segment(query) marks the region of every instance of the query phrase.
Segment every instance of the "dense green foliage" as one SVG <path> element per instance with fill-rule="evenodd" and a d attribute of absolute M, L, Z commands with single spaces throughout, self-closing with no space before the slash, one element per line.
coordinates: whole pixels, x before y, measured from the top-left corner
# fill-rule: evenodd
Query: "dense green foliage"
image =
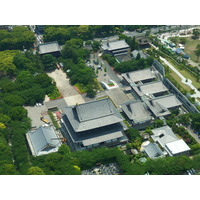
<path fill-rule="evenodd" d="M 103 54 L 102 58 L 108 62 L 110 66 L 115 66 L 113 65 L 117 64 L 117 62 L 115 57 L 109 54 Z"/>
<path fill-rule="evenodd" d="M 191 114 L 191 118 L 192 120 L 191 124 L 193 128 L 197 131 L 200 131 L 200 114 L 198 113 L 194 114 Z"/>
<path fill-rule="evenodd" d="M 31 105 L 35 105 L 35 103 L 44 101 L 45 94 L 49 94 L 53 91 L 55 87 L 55 83 L 53 83 L 46 73 L 42 73 L 35 75 L 32 74 L 28 71 L 21 71 L 17 77 L 16 81 L 13 82 L 7 79 L 1 86 L 2 91 L 3 91 L 6 98 L 6 102 L 10 102 L 13 104 L 17 104 L 13 101 L 16 99 L 12 99 L 12 96 L 9 97 L 8 93 L 12 93 L 13 95 L 17 96 L 16 100 L 18 100 L 18 104 Z"/>
<path fill-rule="evenodd" d="M 80 39 L 74 39 L 67 41 L 65 46 L 63 48 L 61 54 L 63 59 L 64 65 L 65 63 L 63 70 L 68 73 L 67 74 L 70 79 L 71 84 L 74 85 L 77 83 L 84 85 L 87 89 L 86 93 L 90 96 L 95 96 L 98 89 L 98 85 L 96 80 L 96 76 L 93 70 L 85 65 L 85 61 L 84 60 L 88 58 L 90 54 L 91 53 L 87 50 L 82 48 L 83 41 Z"/>
<path fill-rule="evenodd" d="M 14 56 L 19 53 L 19 52 L 15 50 L 10 51 L 6 50 L 8 51 L 1 51 L 0 54 L 0 77 L 7 75 L 14 75 L 16 72 L 16 66 L 13 62 Z"/>
<path fill-rule="evenodd" d="M 73 38 L 78 39 L 89 40 L 94 38 L 95 37 L 103 37 L 121 33 L 123 31 L 123 27 L 122 26 L 106 25 L 90 25 L 70 26 L 62 26 L 57 25 L 59 26 L 46 26 L 44 29 L 44 40 L 45 42 L 54 41 L 58 41 L 60 45 L 61 44 L 65 44 L 66 41 L 71 39 Z"/>
<path fill-rule="evenodd" d="M 18 49 L 20 50 L 27 49 L 32 48 L 35 40 L 35 36 L 33 32 L 29 30 L 28 29 L 27 27 L 23 26 L 17 26 L 13 28 L 11 32 L 9 32 L 6 30 L 0 30 L 0 50 L 10 50 Z"/>
<path fill-rule="evenodd" d="M 133 128 L 129 128 L 126 132 L 127 137 L 128 136 L 130 143 L 127 144 L 127 148 L 130 149 L 135 148 L 139 150 L 143 141 L 143 137 L 141 136 L 139 131 L 138 130 Z"/>
<path fill-rule="evenodd" d="M 115 71 L 122 73 L 138 70 L 146 68 L 148 68 L 152 65 L 153 61 L 153 58 L 151 57 L 149 57 L 146 59 L 140 58 L 142 59 L 136 60 L 132 59 L 132 60 L 120 63 L 116 63 L 114 67 Z"/>
<path fill-rule="evenodd" d="M 123 34 L 120 34 L 119 36 L 119 40 L 120 40 L 124 39 L 126 42 L 130 47 L 131 51 L 139 49 L 139 45 L 135 38 L 136 37 L 132 37 L 132 38 L 127 36 Z"/>

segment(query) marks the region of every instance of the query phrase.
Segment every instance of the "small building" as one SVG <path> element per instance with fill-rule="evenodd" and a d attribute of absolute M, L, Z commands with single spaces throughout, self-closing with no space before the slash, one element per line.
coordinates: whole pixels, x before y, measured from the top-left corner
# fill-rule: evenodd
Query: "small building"
<path fill-rule="evenodd" d="M 181 48 L 177 48 L 176 51 L 177 54 L 181 54 L 183 51 Z"/>
<path fill-rule="evenodd" d="M 38 45 L 39 53 L 41 55 L 51 54 L 51 55 L 55 56 L 59 56 L 60 54 L 61 49 L 58 43 L 59 42 L 54 41 L 56 42 L 49 42 L 41 44 Z"/>
<path fill-rule="evenodd" d="M 148 69 L 139 70 L 126 73 L 122 73 L 122 76 L 124 80 L 127 84 L 138 84 L 139 82 L 146 83 L 150 82 L 154 80 L 155 80 L 156 76 L 154 72 L 154 70 L 153 72 L 150 68 L 146 68 Z"/>
<path fill-rule="evenodd" d="M 11 30 L 11 26 L 9 25 L 0 25 L 0 30 Z"/>
<path fill-rule="evenodd" d="M 151 118 L 151 113 L 149 112 L 147 107 L 146 104 L 140 101 L 129 101 L 121 105 L 121 107 L 124 113 L 129 120 L 133 126 L 139 124 L 143 124 L 151 121 L 152 117 Z"/>
<path fill-rule="evenodd" d="M 118 63 L 125 62 L 131 60 L 132 60 L 131 56 L 127 55 L 128 54 L 125 54 L 116 56 L 115 57 Z"/>
<path fill-rule="evenodd" d="M 132 87 L 132 88 L 136 94 L 140 97 L 144 96 L 145 95 L 149 97 L 154 97 L 161 96 L 167 93 L 168 93 L 168 88 L 161 82 L 163 81 L 154 81 L 156 82 L 152 82 L 144 84 L 139 85 Z"/>
<path fill-rule="evenodd" d="M 175 95 L 171 94 L 163 96 L 153 99 L 152 102 L 155 102 L 159 104 L 168 109 L 174 109 L 179 108 L 182 104 L 176 97 Z"/>
<path fill-rule="evenodd" d="M 175 134 L 173 133 L 172 129 L 168 126 L 162 126 L 164 127 L 157 128 L 152 130 L 153 134 L 151 137 L 154 141 L 160 144 L 162 148 L 164 148 L 167 153 L 171 156 L 175 156 L 184 154 L 188 154 L 190 150 L 190 147 L 181 139 L 177 138 Z"/>
<path fill-rule="evenodd" d="M 150 43 L 148 39 L 144 37 L 140 38 L 138 40 L 140 48 L 149 48 L 150 47 Z"/>
<path fill-rule="evenodd" d="M 150 101 L 152 100 L 148 101 L 149 100 L 145 101 L 144 102 L 147 106 L 149 110 L 152 114 L 154 118 L 165 117 L 171 114 L 171 112 L 166 108 L 160 104 L 156 102 Z"/>
<path fill-rule="evenodd" d="M 33 156 L 38 156 L 47 154 L 55 152 L 57 152 L 62 143 L 61 142 L 56 134 L 56 133 L 53 127 L 51 126 L 45 127 L 47 126 L 41 126 L 37 129 L 32 131 L 29 131 L 26 135 L 27 140 L 31 151 Z"/>
<path fill-rule="evenodd" d="M 147 100 L 144 101 L 144 102 L 147 106 L 149 110 L 153 115 L 155 118 L 164 117 L 165 117 L 171 114 L 171 110 L 173 110 L 178 108 L 183 104 L 172 94 L 168 94 L 170 95 L 167 95 L 151 99 Z"/>
<path fill-rule="evenodd" d="M 71 146 L 69 146 L 75 150 L 91 149 L 90 148 L 101 146 L 113 146 L 122 144 L 127 143 L 128 139 L 124 133 L 124 130 L 128 130 L 126 126 L 123 122 L 123 118 L 117 110 L 109 98 L 102 99 L 77 105 L 73 106 L 68 106 L 64 108 L 64 114 L 62 118 L 64 133 L 68 139 L 69 137 L 71 141 Z"/>
<path fill-rule="evenodd" d="M 136 59 L 138 54 L 140 55 L 140 58 L 142 58 L 146 59 L 148 57 L 147 54 L 146 55 L 143 51 L 139 50 L 135 50 L 131 52 L 132 57 L 135 59 Z"/>
<path fill-rule="evenodd" d="M 158 146 L 156 143 L 150 143 L 146 146 L 144 146 L 144 152 L 146 153 L 149 158 L 154 159 L 159 157 L 163 157 L 164 155 L 162 151 Z"/>
<path fill-rule="evenodd" d="M 125 55 L 123 54 L 128 54 L 129 50 L 130 52 L 130 48 L 129 45 L 124 41 L 126 40 L 117 40 L 119 41 L 107 42 L 102 42 L 101 45 L 101 50 L 102 50 L 104 54 L 110 54 L 114 56 Z"/>

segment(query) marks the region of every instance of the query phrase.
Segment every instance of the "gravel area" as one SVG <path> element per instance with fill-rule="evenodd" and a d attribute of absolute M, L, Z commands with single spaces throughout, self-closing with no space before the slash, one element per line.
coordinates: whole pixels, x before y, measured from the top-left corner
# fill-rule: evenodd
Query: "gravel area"
<path fill-rule="evenodd" d="M 97 166 L 91 169 L 85 170 L 82 171 L 82 175 L 118 175 L 120 174 L 120 170 L 117 164 L 115 163 L 111 163 L 106 165 L 101 164 L 100 166 Z"/>

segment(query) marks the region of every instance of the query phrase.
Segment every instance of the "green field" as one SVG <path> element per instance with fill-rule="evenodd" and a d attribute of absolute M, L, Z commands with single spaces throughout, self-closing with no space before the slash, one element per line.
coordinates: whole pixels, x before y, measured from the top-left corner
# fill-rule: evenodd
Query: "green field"
<path fill-rule="evenodd" d="M 198 62 L 197 57 L 194 52 L 195 50 L 197 45 L 200 44 L 200 39 L 196 40 L 189 38 L 187 38 L 187 41 L 185 45 L 185 49 L 184 52 L 189 55 L 190 55 L 190 59 L 195 62 L 199 63 L 200 63 L 200 61 Z"/>
<path fill-rule="evenodd" d="M 190 59 L 195 62 L 198 63 L 200 63 L 200 59 L 198 62 L 197 57 L 194 52 L 196 48 L 197 45 L 200 44 L 200 39 L 193 39 L 190 37 L 185 38 L 186 40 L 186 44 L 184 44 L 185 47 L 184 52 L 189 55 L 190 55 Z M 170 38 L 169 39 L 169 40 L 174 39 L 176 39 L 176 42 L 175 42 L 177 46 L 176 46 L 177 48 L 179 43 L 181 43 L 180 40 L 180 38 L 178 37 L 172 37 Z"/>
<path fill-rule="evenodd" d="M 191 90 L 191 88 L 183 83 L 182 84 L 181 79 L 174 71 L 170 70 L 170 73 L 169 73 L 171 77 L 172 77 L 178 82 L 180 86 L 188 92 L 192 91 Z"/>
<path fill-rule="evenodd" d="M 189 75 L 189 71 L 188 73 L 187 71 L 183 69 L 184 70 L 180 70 L 180 69 L 177 65 L 173 64 L 175 63 L 170 60 L 172 59 L 166 58 L 167 61 L 171 63 L 170 64 L 174 66 L 186 79 L 190 79 L 191 80 L 193 85 L 197 88 L 199 88 L 200 86 L 200 82 L 197 82 L 195 77 L 190 74 Z"/>

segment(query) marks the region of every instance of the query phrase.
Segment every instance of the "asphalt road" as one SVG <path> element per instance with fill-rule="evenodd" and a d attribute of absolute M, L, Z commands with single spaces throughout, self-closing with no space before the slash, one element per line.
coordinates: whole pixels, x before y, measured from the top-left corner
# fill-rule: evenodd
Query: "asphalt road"
<path fill-rule="evenodd" d="M 109 76 L 111 80 L 115 81 L 118 85 L 120 87 L 122 86 L 121 81 L 121 80 L 118 75 L 114 72 L 108 63 L 99 57 L 97 53 L 96 54 L 96 58 L 98 59 L 99 63 L 101 63 L 102 66 L 105 67 L 107 72 L 106 71 L 107 76 Z"/>
<path fill-rule="evenodd" d="M 186 128 L 190 135 L 200 144 L 200 139 L 197 134 L 194 133 L 190 126 Z"/>

